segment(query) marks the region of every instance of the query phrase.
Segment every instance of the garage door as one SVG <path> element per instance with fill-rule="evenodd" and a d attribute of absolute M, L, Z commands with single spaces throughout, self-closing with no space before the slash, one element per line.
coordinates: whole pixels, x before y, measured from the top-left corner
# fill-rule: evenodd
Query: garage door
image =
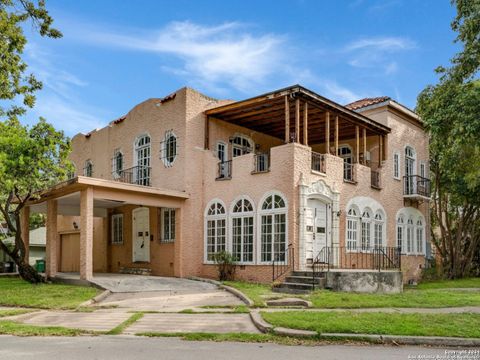
<path fill-rule="evenodd" d="M 79 257 L 80 251 L 80 234 L 62 234 L 61 237 L 61 272 L 80 272 L 80 261 Z"/>

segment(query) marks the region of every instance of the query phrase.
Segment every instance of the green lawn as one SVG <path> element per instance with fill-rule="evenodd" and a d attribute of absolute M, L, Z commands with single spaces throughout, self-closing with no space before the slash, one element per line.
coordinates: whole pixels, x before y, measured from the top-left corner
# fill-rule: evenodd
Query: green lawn
<path fill-rule="evenodd" d="M 17 323 L 12 321 L 0 320 L 0 334 L 6 334 L 20 336 L 75 336 L 83 334 L 91 334 L 91 332 L 84 331 L 77 329 L 72 329 L 60 327 L 45 327 L 29 325 Z"/>
<path fill-rule="evenodd" d="M 470 278 L 450 280 L 441 280 L 421 282 L 418 286 L 419 289 L 428 289 L 451 288 L 480 288 L 480 278 L 478 277 L 476 278 Z"/>
<path fill-rule="evenodd" d="M 96 288 L 78 286 L 55 284 L 45 284 L 33 285 L 19 278 L 0 278 L 0 305 L 7 306 L 13 306 L 39 308 L 46 309 L 74 309 L 83 302 L 95 296 L 98 292 Z"/>
<path fill-rule="evenodd" d="M 265 320 L 275 326 L 316 331 L 320 333 L 342 333 L 365 334 L 379 334 L 425 336 L 440 336 L 459 337 L 480 338 L 480 314 L 471 314 L 467 313 L 459 314 L 406 314 L 388 313 L 320 312 L 296 311 L 292 312 L 261 312 Z"/>
<path fill-rule="evenodd" d="M 480 306 L 480 291 L 473 291 L 468 289 L 462 290 L 454 290 L 448 288 L 458 288 L 469 285 L 472 287 L 476 279 L 467 279 L 464 281 L 442 282 L 433 282 L 424 284 L 425 287 L 420 287 L 416 289 L 406 288 L 401 294 L 364 294 L 358 293 L 336 292 L 325 290 L 316 291 L 311 294 L 299 296 L 311 301 L 314 307 L 319 308 L 363 308 L 386 307 L 409 307 L 430 308 L 472 306 Z M 269 285 L 243 282 L 226 282 L 227 285 L 234 287 L 241 291 L 254 301 L 254 306 L 259 307 L 265 307 L 264 300 L 267 298 L 276 298 L 284 295 L 272 292 Z"/>
<path fill-rule="evenodd" d="M 27 313 L 34 311 L 35 310 L 25 309 L 13 309 L 11 310 L 0 310 L 0 318 L 5 317 L 19 315 Z"/>

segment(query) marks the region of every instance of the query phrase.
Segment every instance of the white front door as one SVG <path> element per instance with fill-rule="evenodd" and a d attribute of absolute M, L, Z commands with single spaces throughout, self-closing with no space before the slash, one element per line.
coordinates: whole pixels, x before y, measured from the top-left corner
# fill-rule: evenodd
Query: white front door
<path fill-rule="evenodd" d="M 150 240 L 149 217 L 149 208 L 140 208 L 133 210 L 132 214 L 133 234 L 132 240 L 133 250 L 133 262 L 150 262 Z"/>
<path fill-rule="evenodd" d="M 327 246 L 327 240 L 330 233 L 329 215 L 329 204 L 323 202 L 317 199 L 309 199 L 307 202 L 307 208 L 305 214 L 306 236 L 306 258 L 308 262 L 316 257 L 323 247 Z"/>

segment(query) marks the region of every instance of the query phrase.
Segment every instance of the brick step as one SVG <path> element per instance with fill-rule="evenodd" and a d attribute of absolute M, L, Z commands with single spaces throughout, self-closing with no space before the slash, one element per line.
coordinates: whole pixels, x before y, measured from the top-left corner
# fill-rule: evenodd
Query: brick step
<path fill-rule="evenodd" d="M 121 267 L 119 272 L 123 274 L 143 275 L 151 275 L 151 269 L 143 268 L 122 267 Z"/>

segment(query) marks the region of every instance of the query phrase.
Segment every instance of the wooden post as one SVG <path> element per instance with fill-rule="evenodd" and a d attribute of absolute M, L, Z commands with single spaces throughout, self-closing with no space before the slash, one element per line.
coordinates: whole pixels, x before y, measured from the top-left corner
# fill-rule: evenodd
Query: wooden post
<path fill-rule="evenodd" d="M 205 130 L 204 146 L 205 150 L 208 150 L 209 148 L 209 117 L 207 114 L 205 121 Z"/>
<path fill-rule="evenodd" d="M 295 102 L 296 109 L 295 116 L 295 141 L 298 143 L 300 143 L 300 100 L 298 97 Z"/>
<path fill-rule="evenodd" d="M 338 114 L 335 118 L 335 155 L 338 156 L 339 144 L 339 119 Z"/>
<path fill-rule="evenodd" d="M 355 128 L 356 135 L 356 139 L 355 154 L 356 160 L 355 158 L 355 163 L 357 163 L 359 162 L 360 154 L 360 134 L 359 127 L 357 124 Z"/>
<path fill-rule="evenodd" d="M 25 206 L 21 211 L 20 216 L 20 223 L 21 233 L 23 238 L 23 242 L 25 246 L 24 260 L 28 265 L 29 261 L 29 253 L 30 239 L 29 226 L 30 212 L 30 208 L 29 206 Z"/>
<path fill-rule="evenodd" d="M 326 114 L 326 118 L 325 137 L 325 154 L 329 154 L 330 152 L 330 114 L 327 110 Z"/>
<path fill-rule="evenodd" d="M 308 104 L 306 101 L 304 104 L 303 130 L 303 144 L 307 146 L 308 146 Z"/>
<path fill-rule="evenodd" d="M 379 157 L 379 162 L 378 166 L 379 168 L 382 167 L 383 153 L 383 136 L 381 135 L 379 135 L 379 154 L 378 159 Z"/>
<path fill-rule="evenodd" d="M 290 139 L 290 121 L 289 104 L 288 95 L 286 95 L 285 98 L 285 143 L 288 143 Z"/>
<path fill-rule="evenodd" d="M 363 161 L 364 165 L 366 165 L 366 161 L 367 145 L 366 128 L 363 128 Z"/>

